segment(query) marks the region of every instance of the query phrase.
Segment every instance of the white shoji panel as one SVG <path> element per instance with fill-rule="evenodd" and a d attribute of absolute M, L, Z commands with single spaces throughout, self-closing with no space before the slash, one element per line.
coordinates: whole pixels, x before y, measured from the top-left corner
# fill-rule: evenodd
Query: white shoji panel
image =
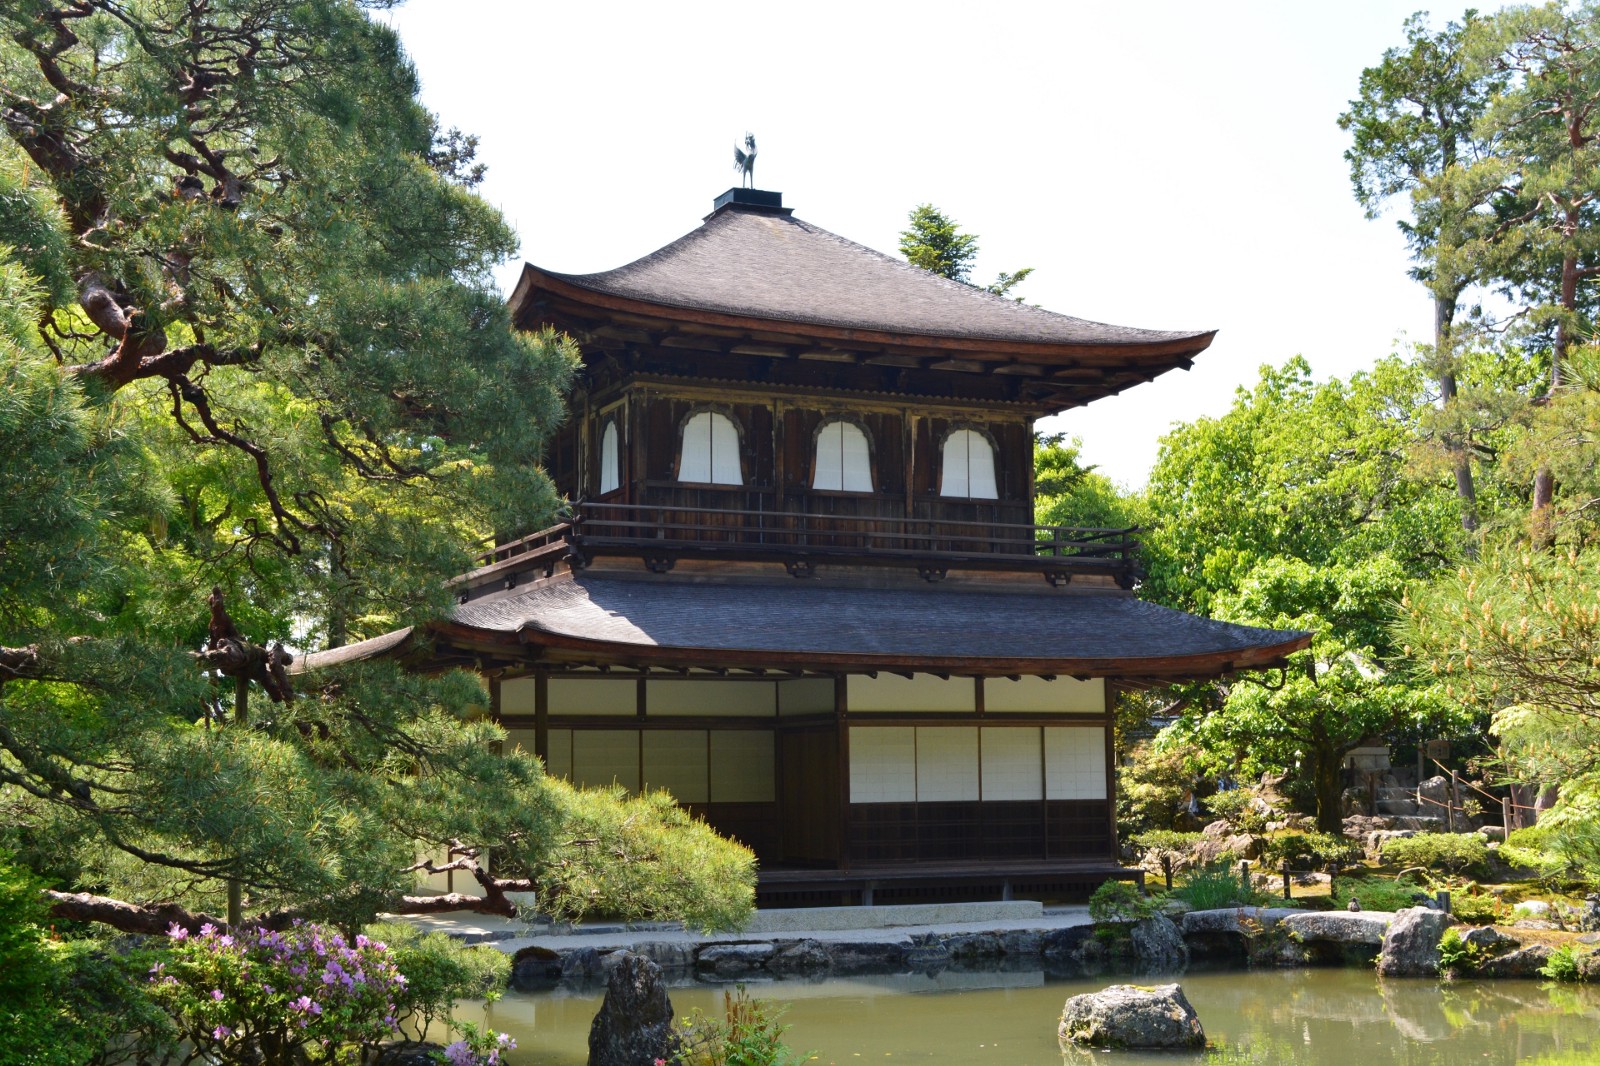
<path fill-rule="evenodd" d="M 983 799 L 996 801 L 1039 800 L 1043 798 L 1043 773 L 1040 729 L 1036 727 L 987 727 L 982 730 L 982 783 Z"/>
<path fill-rule="evenodd" d="M 915 729 L 911 727 L 851 727 L 849 731 L 850 799 L 851 803 L 914 802 L 917 797 L 915 753 Z"/>
<path fill-rule="evenodd" d="M 646 789 L 665 788 L 681 803 L 702 803 L 707 801 L 709 794 L 707 735 L 704 730 L 672 731 L 646 730 L 642 732 L 644 780 Z"/>
<path fill-rule="evenodd" d="M 1105 799 L 1107 795 L 1105 768 L 1105 729 L 1098 727 L 1046 727 L 1044 731 L 1046 799 Z"/>

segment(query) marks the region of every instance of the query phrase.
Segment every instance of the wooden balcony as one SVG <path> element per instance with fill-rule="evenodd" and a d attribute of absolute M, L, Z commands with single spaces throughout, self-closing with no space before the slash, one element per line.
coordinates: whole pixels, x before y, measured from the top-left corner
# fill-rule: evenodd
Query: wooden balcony
<path fill-rule="evenodd" d="M 800 511 L 595 502 L 579 502 L 562 523 L 493 548 L 479 557 L 483 567 L 464 578 L 472 587 L 481 587 L 483 578 L 542 566 L 548 571 L 562 558 L 581 568 L 601 556 L 635 556 L 653 570 L 663 573 L 684 558 L 783 562 L 793 576 L 809 577 L 820 564 L 914 567 L 926 580 L 940 580 L 951 569 L 1039 573 L 1057 586 L 1079 575 L 1104 575 L 1129 589 L 1141 575 L 1135 528 L 1105 529 L 939 519 L 828 514 Z"/>

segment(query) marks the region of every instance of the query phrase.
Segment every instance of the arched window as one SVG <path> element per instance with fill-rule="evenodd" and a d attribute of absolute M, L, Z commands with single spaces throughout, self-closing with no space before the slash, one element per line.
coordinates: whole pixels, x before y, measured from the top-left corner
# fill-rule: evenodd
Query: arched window
<path fill-rule="evenodd" d="M 851 423 L 833 420 L 823 425 L 817 437 L 815 469 L 812 487 L 816 489 L 871 493 L 873 488 L 868 441 L 861 428 Z"/>
<path fill-rule="evenodd" d="M 998 498 L 993 449 L 988 439 L 979 432 L 967 428 L 951 432 L 946 438 L 943 447 L 942 477 L 940 491 L 941 496 L 992 499 Z"/>
<path fill-rule="evenodd" d="M 702 411 L 693 415 L 684 425 L 678 478 L 680 482 L 742 485 L 738 431 L 727 416 L 716 412 Z"/>
<path fill-rule="evenodd" d="M 614 419 L 607 422 L 603 431 L 601 440 L 598 490 L 601 495 L 618 489 L 620 482 L 619 459 L 619 436 L 617 423 Z"/>

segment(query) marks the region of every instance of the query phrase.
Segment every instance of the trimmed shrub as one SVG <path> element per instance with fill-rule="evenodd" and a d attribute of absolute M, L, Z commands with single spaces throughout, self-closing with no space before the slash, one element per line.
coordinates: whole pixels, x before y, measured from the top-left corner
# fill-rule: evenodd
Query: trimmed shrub
<path fill-rule="evenodd" d="M 1098 923 L 1116 922 L 1129 923 L 1144 920 L 1159 912 L 1165 901 L 1164 897 L 1153 895 L 1146 896 L 1138 885 L 1130 881 L 1106 880 L 1090 896 L 1088 907 L 1091 918 Z"/>
<path fill-rule="evenodd" d="M 1413 837 L 1387 840 L 1381 848 L 1384 861 L 1407 867 L 1421 867 L 1431 870 L 1460 875 L 1483 867 L 1488 858 L 1486 842 L 1478 833 L 1457 834 L 1420 834 Z"/>
<path fill-rule="evenodd" d="M 1274 868 L 1280 867 L 1287 860 L 1293 870 L 1323 869 L 1334 863 L 1346 864 L 1356 861 L 1361 855 L 1359 845 L 1340 834 L 1288 832 L 1267 839 L 1263 848 L 1262 861 Z"/>
<path fill-rule="evenodd" d="M 1336 879 L 1332 887 L 1332 897 L 1337 900 L 1356 899 L 1364 910 L 1381 911 L 1396 911 L 1414 906 L 1426 898 L 1426 894 L 1416 886 L 1406 881 L 1399 881 L 1376 877 L 1343 878 Z"/>
<path fill-rule="evenodd" d="M 1223 819 L 1243 833 L 1258 834 L 1265 831 L 1267 815 L 1256 807 L 1257 794 L 1249 789 L 1232 789 L 1217 793 L 1206 800 L 1205 804 L 1216 817 Z"/>

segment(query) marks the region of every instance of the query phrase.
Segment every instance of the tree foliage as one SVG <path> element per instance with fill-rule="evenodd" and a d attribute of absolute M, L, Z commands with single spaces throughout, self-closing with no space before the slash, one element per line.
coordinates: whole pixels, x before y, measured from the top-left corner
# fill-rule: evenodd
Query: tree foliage
<path fill-rule="evenodd" d="M 1416 433 L 1416 412 L 1425 402 L 1421 369 L 1392 359 L 1347 381 L 1313 382 L 1307 363 L 1295 358 L 1280 368 L 1265 367 L 1254 390 L 1240 392 L 1228 414 L 1180 426 L 1165 438 L 1143 502 L 1153 527 L 1146 536 L 1150 596 L 1160 602 L 1248 625 L 1312 632 L 1312 649 L 1294 656 L 1281 677 L 1244 679 L 1193 695 L 1174 735 L 1196 742 L 1221 772 L 1292 772 L 1309 784 L 1323 831 L 1340 831 L 1340 764 L 1344 753 L 1370 735 L 1462 730 L 1468 717 L 1432 685 L 1411 679 L 1389 628 L 1408 579 L 1427 575 L 1449 560 L 1455 506 L 1446 484 L 1409 477 L 1408 448 Z"/>
<path fill-rule="evenodd" d="M 0 634 L 0 835 L 56 885 L 54 912 L 140 931 L 197 927 L 238 887 L 250 922 L 276 929 L 303 915 L 355 927 L 381 909 L 514 911 L 509 892 L 538 890 L 553 911 L 610 908 L 724 925 L 750 906 L 751 855 L 664 806 L 556 788 L 529 755 L 494 753 L 502 733 L 478 718 L 487 700 L 476 677 L 417 678 L 377 665 L 290 682 L 283 644 L 339 644 L 441 616 L 449 604 L 444 579 L 470 567 L 474 545 L 497 531 L 539 526 L 558 501 L 535 457 L 558 420 L 576 352 L 564 337 L 515 332 L 489 271 L 516 246 L 505 220 L 471 191 L 481 176 L 470 137 L 442 129 L 416 101 L 417 80 L 394 35 L 351 0 L 228 0 L 183 6 L 154 0 L 23 0 L 0 7 Z M 449 865 L 477 888 L 450 898 L 413 896 L 418 857 L 455 850 Z M 643 854 L 659 888 L 607 867 Z M 590 845 L 590 826 L 604 827 L 605 851 Z"/>
<path fill-rule="evenodd" d="M 957 223 L 931 204 L 925 203 L 913 208 L 908 218 L 908 228 L 900 234 L 900 252 L 911 264 L 952 280 L 970 284 L 971 269 L 978 252 L 978 236 L 961 231 Z M 1005 297 L 1033 272 L 1032 266 L 1013 272 L 1000 272 L 995 281 L 984 287 L 987 291 Z"/>

